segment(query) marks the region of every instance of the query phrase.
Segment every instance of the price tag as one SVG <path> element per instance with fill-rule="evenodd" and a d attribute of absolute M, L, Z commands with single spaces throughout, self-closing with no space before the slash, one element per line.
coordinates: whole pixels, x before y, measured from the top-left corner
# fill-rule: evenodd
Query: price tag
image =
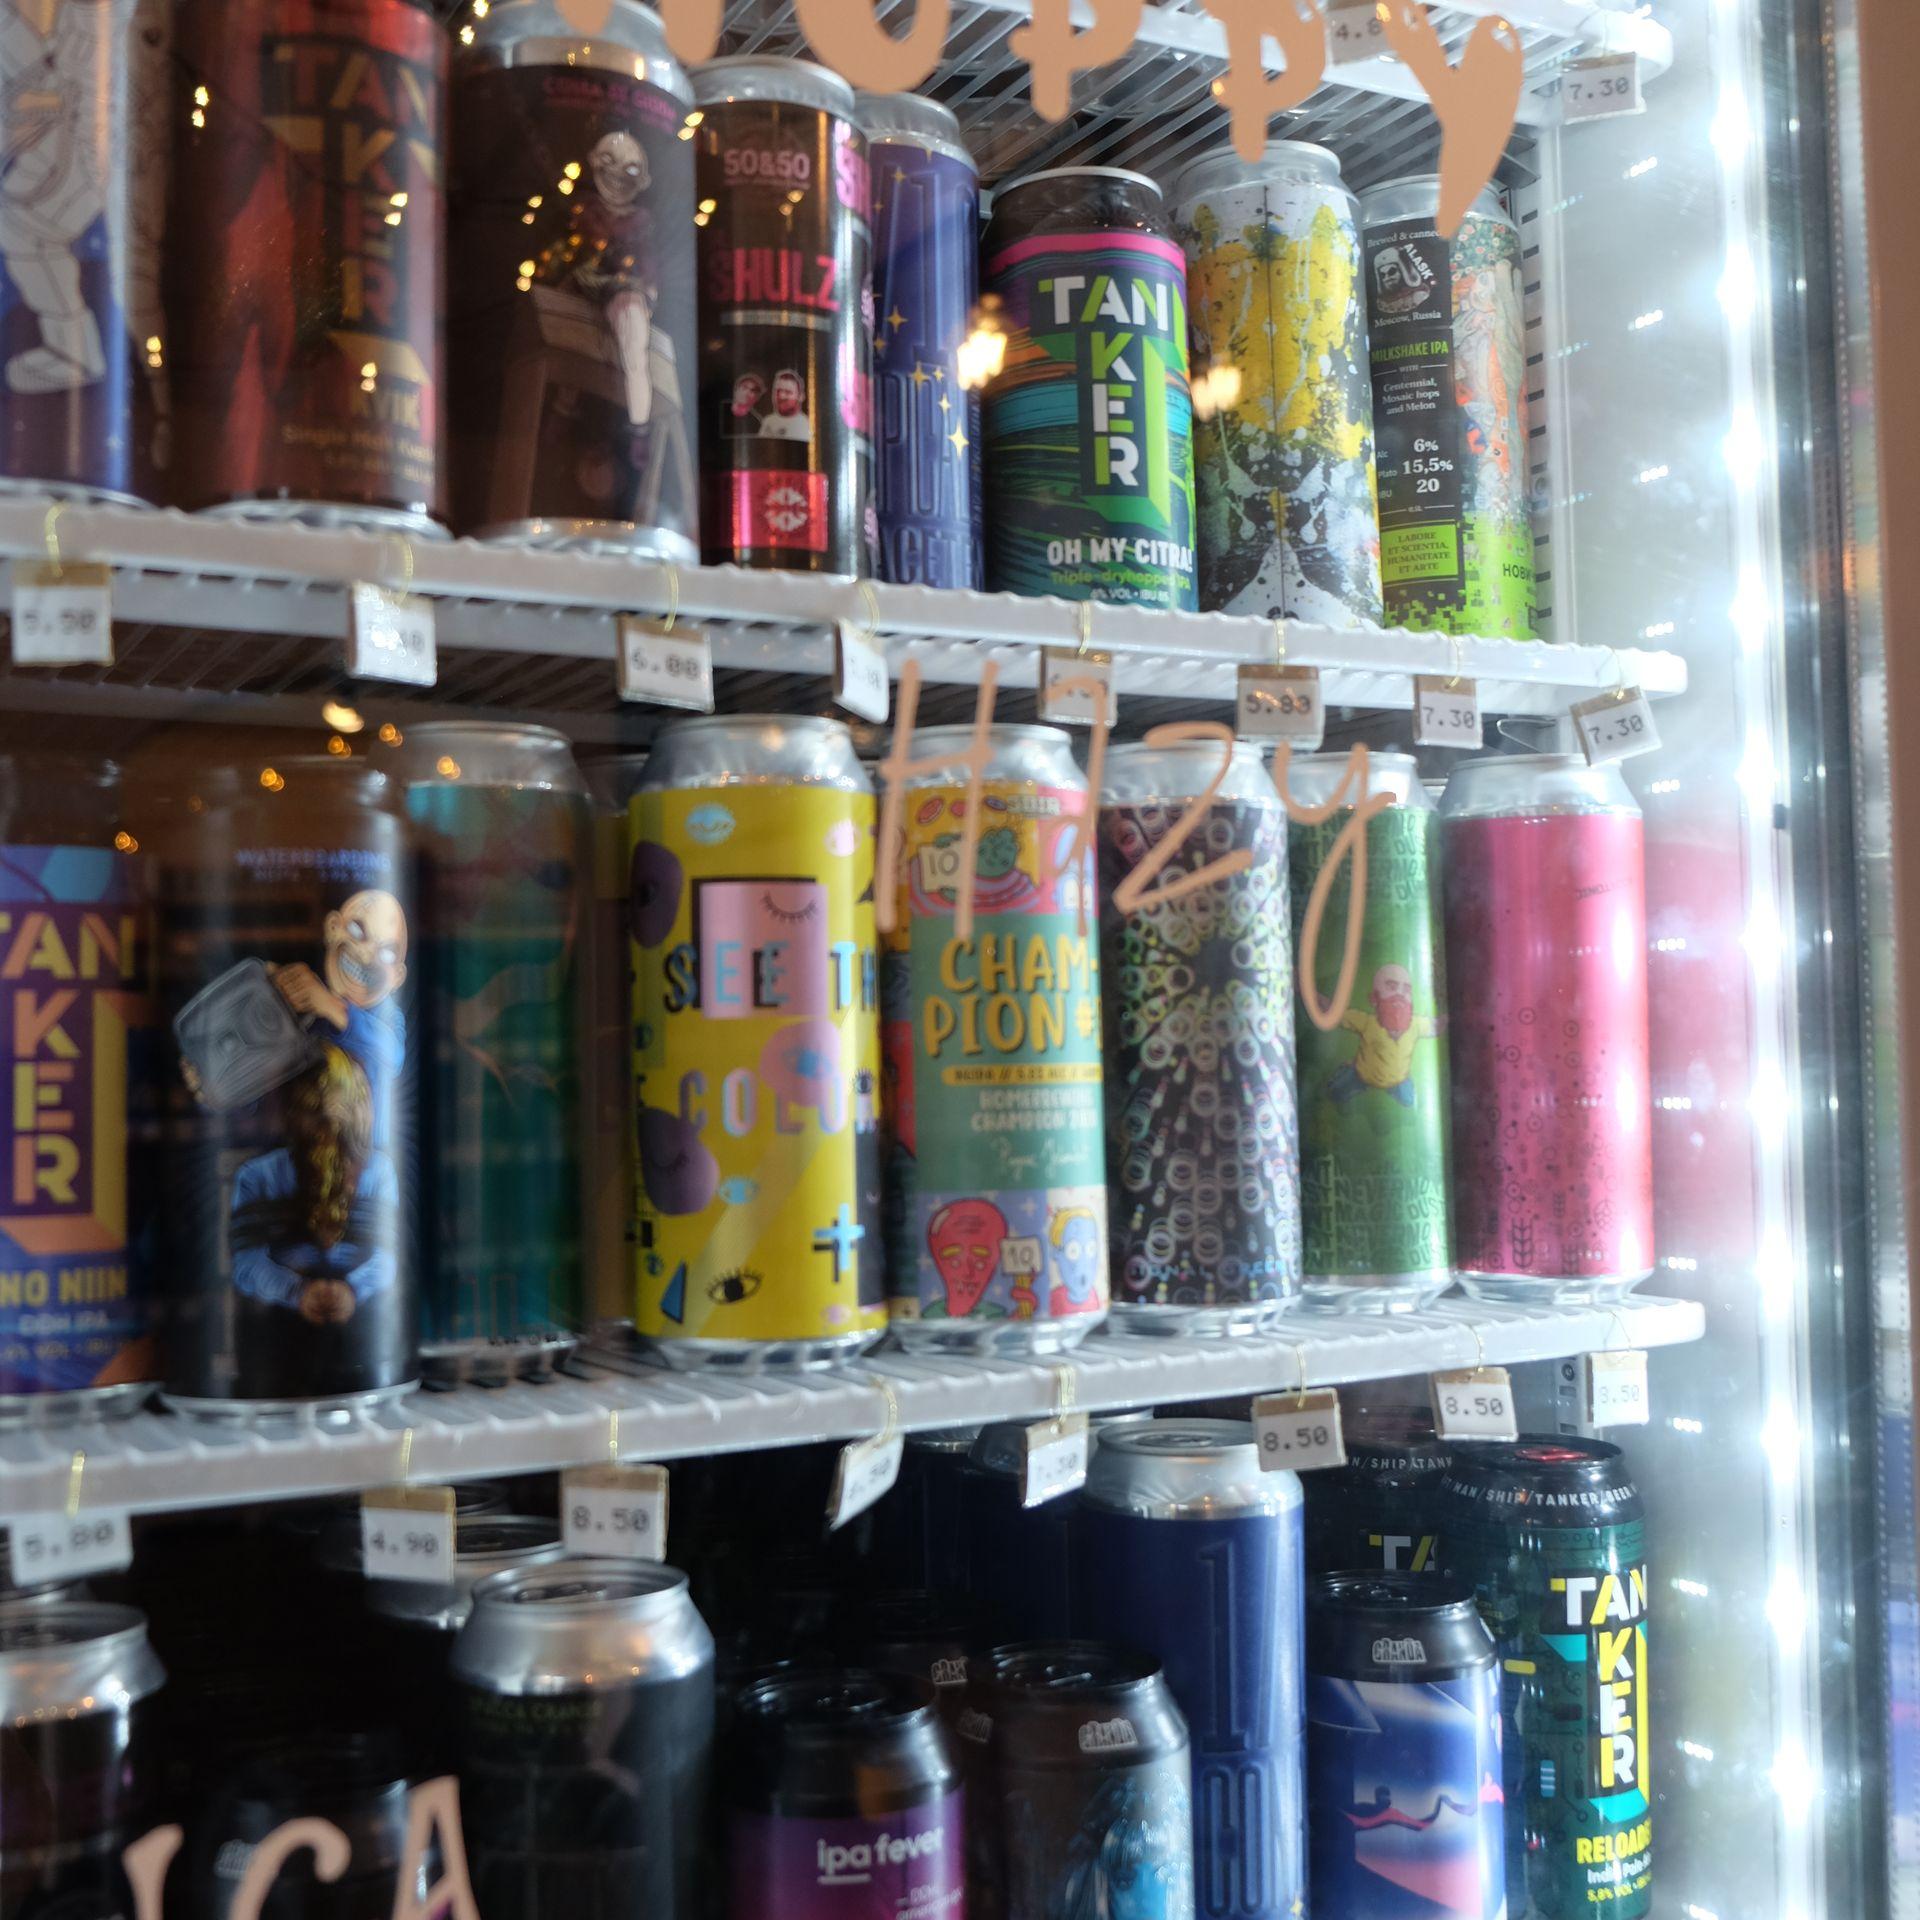
<path fill-rule="evenodd" d="M 847 1444 L 841 1450 L 828 1500 L 827 1515 L 829 1529 L 841 1527 L 881 1499 L 890 1490 L 899 1476 L 904 1450 L 904 1438 L 897 1432 Z"/>
<path fill-rule="evenodd" d="M 1438 1373 L 1430 1378 L 1430 1398 L 1438 1436 L 1445 1440 L 1516 1440 L 1517 1422 L 1510 1376 L 1504 1367 L 1481 1367 Z"/>
<path fill-rule="evenodd" d="M 1298 1470 L 1343 1466 L 1346 1461 L 1338 1393 L 1331 1388 L 1263 1396 L 1253 1400 L 1252 1417 L 1263 1471 Z"/>
<path fill-rule="evenodd" d="M 1647 1354 L 1641 1350 L 1610 1350 L 1585 1354 L 1581 1362 L 1583 1410 L 1586 1423 L 1595 1428 L 1649 1424 L 1650 1412 Z"/>
<path fill-rule="evenodd" d="M 112 660 L 111 569 L 106 563 L 13 560 L 11 567 L 11 653 L 15 666 L 86 664 L 109 665 Z"/>
<path fill-rule="evenodd" d="M 1479 750 L 1483 745 L 1483 729 L 1475 683 L 1449 676 L 1417 676 L 1414 683 L 1413 737 L 1418 746 Z"/>
<path fill-rule="evenodd" d="M 705 631 L 675 623 L 670 632 L 663 620 L 628 615 L 619 622 L 617 677 L 620 699 L 710 714 L 714 707 L 711 648 Z"/>
<path fill-rule="evenodd" d="M 836 621 L 835 699 L 838 705 L 875 724 L 884 724 L 889 717 L 890 685 L 885 652 L 861 624 L 849 620 Z"/>
<path fill-rule="evenodd" d="M 668 1494 L 668 1470 L 658 1465 L 608 1465 L 570 1470 L 563 1475 L 561 1507 L 563 1542 L 568 1554 L 659 1561 L 665 1558 Z"/>
<path fill-rule="evenodd" d="M 1380 0 L 1327 0 L 1327 20 L 1329 65 L 1338 66 L 1385 55 L 1390 51 Z"/>
<path fill-rule="evenodd" d="M 1550 99 L 1557 88 L 1563 125 L 1645 112 L 1645 105 L 1638 55 L 1629 51 L 1578 59 L 1564 68 L 1555 84 L 1541 90 Z"/>
<path fill-rule="evenodd" d="M 363 1569 L 368 1578 L 451 1585 L 455 1564 L 455 1496 L 451 1486 L 390 1488 L 365 1492 L 361 1506 Z"/>
<path fill-rule="evenodd" d="M 19 1587 L 122 1570 L 131 1564 L 132 1555 L 129 1519 L 125 1512 L 85 1509 L 72 1516 L 59 1512 L 24 1514 L 7 1522 L 13 1583 Z"/>
<path fill-rule="evenodd" d="M 1117 718 L 1117 696 L 1112 684 L 1112 657 L 1109 653 L 1068 648 L 1043 648 L 1039 690 L 1039 718 L 1044 721 L 1069 726 L 1115 725 Z"/>
<path fill-rule="evenodd" d="M 1023 1507 L 1032 1508 L 1079 1488 L 1086 1479 L 1089 1454 L 1089 1420 L 1085 1413 L 1071 1413 L 1029 1425 L 1024 1429 L 1021 1489 Z"/>
<path fill-rule="evenodd" d="M 424 687 L 432 687 L 438 678 L 434 606 L 428 599 L 366 582 L 357 582 L 352 586 L 346 655 L 348 671 L 355 676 Z"/>
<path fill-rule="evenodd" d="M 1313 667 L 1243 666 L 1238 669 L 1236 733 L 1243 739 L 1286 739 L 1296 748 L 1310 750 L 1318 748 L 1324 737 L 1325 716 L 1319 670 Z"/>
<path fill-rule="evenodd" d="M 1580 702 L 1570 709 L 1586 758 L 1592 766 L 1656 750 L 1660 743 L 1650 704 L 1641 688 L 1629 687 Z"/>

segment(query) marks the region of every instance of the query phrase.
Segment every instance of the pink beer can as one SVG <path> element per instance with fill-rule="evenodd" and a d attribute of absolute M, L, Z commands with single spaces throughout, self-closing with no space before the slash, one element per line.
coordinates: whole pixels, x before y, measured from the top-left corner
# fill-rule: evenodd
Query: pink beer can
<path fill-rule="evenodd" d="M 1650 1275 L 1653 1265 L 1650 1080 L 1643 817 L 1617 767 L 1559 755 L 1510 755 L 1465 762 L 1452 773 L 1442 803 L 1447 974 L 1455 984 L 1451 1022 L 1455 1254 L 1459 1280 L 1476 1297 L 1520 1302 L 1591 1300 L 1624 1293 Z"/>

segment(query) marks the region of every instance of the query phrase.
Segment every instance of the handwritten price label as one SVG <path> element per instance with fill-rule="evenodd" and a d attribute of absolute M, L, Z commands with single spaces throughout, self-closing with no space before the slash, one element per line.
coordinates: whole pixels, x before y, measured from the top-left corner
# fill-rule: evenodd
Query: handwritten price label
<path fill-rule="evenodd" d="M 352 585 L 346 654 L 348 671 L 355 676 L 431 688 L 437 680 L 437 650 L 434 606 L 429 600 L 365 581 Z"/>
<path fill-rule="evenodd" d="M 1583 1411 L 1587 1423 L 1595 1429 L 1628 1425 L 1645 1425 L 1651 1420 L 1647 1354 L 1641 1350 L 1611 1350 L 1584 1354 L 1581 1363 Z"/>
<path fill-rule="evenodd" d="M 1243 739 L 1286 739 L 1297 749 L 1314 750 L 1324 739 L 1325 712 L 1318 668 L 1277 666 L 1243 666 L 1238 669 L 1236 734 Z"/>
<path fill-rule="evenodd" d="M 1456 749 L 1481 749 L 1483 742 L 1483 728 L 1476 687 L 1472 681 L 1444 676 L 1418 676 L 1414 683 L 1414 740 L 1417 745 Z"/>
<path fill-rule="evenodd" d="M 1518 1428 L 1510 1376 L 1504 1367 L 1480 1367 L 1434 1374 L 1430 1381 L 1430 1396 L 1437 1433 L 1444 1440 L 1516 1440 Z"/>
<path fill-rule="evenodd" d="M 1329 65 L 1339 66 L 1386 55 L 1390 50 L 1379 0 L 1329 0 L 1326 8 Z"/>
<path fill-rule="evenodd" d="M 889 718 L 890 688 L 886 655 L 879 644 L 859 623 L 843 620 L 836 622 L 835 700 L 840 706 L 869 721 L 882 725 Z"/>
<path fill-rule="evenodd" d="M 17 560 L 11 564 L 11 655 L 15 666 L 86 664 L 109 665 L 112 660 L 111 569 L 106 563 L 78 562 L 52 563 Z"/>
<path fill-rule="evenodd" d="M 1641 688 L 1631 687 L 1576 703 L 1571 712 L 1588 764 L 1599 765 L 1659 749 L 1660 742 L 1650 704 Z"/>
<path fill-rule="evenodd" d="M 668 1469 L 655 1465 L 629 1466 L 610 1464 L 569 1471 L 563 1475 L 561 1509 L 563 1541 L 567 1554 L 655 1561 L 664 1559 L 667 1525 Z"/>
<path fill-rule="evenodd" d="M 1253 1401 L 1252 1412 L 1261 1468 L 1266 1471 L 1299 1471 L 1343 1466 L 1346 1460 L 1338 1394 L 1332 1388 L 1263 1396 Z"/>
<path fill-rule="evenodd" d="M 1067 648 L 1043 648 L 1039 689 L 1039 717 L 1044 721 L 1067 726 L 1115 725 L 1117 718 L 1117 697 L 1112 682 L 1112 656 L 1108 653 Z"/>
<path fill-rule="evenodd" d="M 1021 1485 L 1023 1507 L 1032 1508 L 1079 1488 L 1086 1479 L 1090 1443 L 1089 1420 L 1084 1413 L 1074 1413 L 1035 1423 L 1024 1428 Z"/>
<path fill-rule="evenodd" d="M 451 1487 L 377 1489 L 363 1495 L 361 1508 L 363 1569 L 367 1578 L 449 1585 L 453 1583 L 455 1563 L 455 1496 Z"/>
<path fill-rule="evenodd" d="M 1640 113 L 1646 110 L 1638 55 L 1628 52 L 1595 56 L 1569 63 L 1555 82 L 1540 90 L 1544 98 L 1559 97 L 1563 125 Z"/>
<path fill-rule="evenodd" d="M 27 1514 L 7 1522 L 13 1581 L 24 1586 L 121 1570 L 130 1565 L 132 1559 L 130 1524 L 125 1512 L 86 1510 L 71 1516 L 63 1512 Z"/>
<path fill-rule="evenodd" d="M 670 632 L 665 621 L 629 615 L 620 621 L 617 666 L 618 695 L 622 700 L 705 713 L 713 712 L 714 702 L 711 647 L 705 632 L 676 623 Z"/>
<path fill-rule="evenodd" d="M 902 1435 L 895 1433 L 848 1444 L 841 1451 L 827 1505 L 828 1528 L 838 1529 L 880 1500 L 896 1484 L 905 1450 Z"/>

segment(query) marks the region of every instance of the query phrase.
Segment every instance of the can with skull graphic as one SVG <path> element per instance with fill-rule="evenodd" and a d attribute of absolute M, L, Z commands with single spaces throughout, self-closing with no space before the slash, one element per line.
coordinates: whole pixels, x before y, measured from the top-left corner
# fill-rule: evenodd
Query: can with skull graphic
<path fill-rule="evenodd" d="M 567 546 L 641 553 L 688 565 L 698 560 L 697 423 L 690 402 L 698 340 L 693 148 L 685 133 L 694 95 L 652 7 L 615 0 L 605 28 L 587 41 L 567 26 L 558 0 L 497 0 L 456 54 L 450 113 L 448 378 L 453 518 L 459 531 Z"/>

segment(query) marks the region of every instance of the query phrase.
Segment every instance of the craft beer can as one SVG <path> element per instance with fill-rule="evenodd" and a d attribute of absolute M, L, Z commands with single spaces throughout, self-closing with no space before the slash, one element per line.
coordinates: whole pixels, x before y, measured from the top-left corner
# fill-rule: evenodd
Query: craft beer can
<path fill-rule="evenodd" d="M 974 1441 L 960 1475 L 959 1527 L 965 1570 L 959 1587 L 981 1606 L 989 1637 L 1022 1639 L 1052 1637 L 1070 1633 L 1073 1621 L 1071 1499 L 1059 1498 L 1031 1507 L 1022 1505 L 1021 1486 L 1025 1428 L 1022 1422 L 999 1422 L 984 1427 Z"/>
<path fill-rule="evenodd" d="M 1451 1284 L 1448 1197 L 1448 1097 L 1445 978 L 1441 962 L 1437 817 L 1410 755 L 1370 754 L 1366 795 L 1359 795 L 1343 754 L 1295 757 L 1287 774 L 1291 796 L 1304 808 L 1326 807 L 1345 786 L 1345 801 L 1322 825 L 1294 825 L 1289 839 L 1295 942 L 1300 945 L 1315 883 L 1362 798 L 1390 801 L 1365 824 L 1366 888 L 1356 903 L 1352 843 L 1336 867 L 1319 930 L 1313 975 L 1322 1008 L 1330 1006 L 1339 978 L 1350 911 L 1363 915 L 1351 1005 L 1331 1031 L 1316 1025 L 1302 997 L 1296 1004 L 1304 1257 L 1303 1304 L 1338 1311 L 1406 1312 L 1432 1303 Z"/>
<path fill-rule="evenodd" d="M 1451 1445 L 1437 1439 L 1431 1418 L 1424 1410 L 1410 1408 L 1350 1414 L 1343 1418 L 1346 1461 L 1341 1467 L 1318 1470 L 1305 1475 L 1307 1564 L 1313 1575 L 1360 1570 L 1427 1575 L 1438 1570 L 1438 1516 L 1441 1482 L 1452 1457 Z"/>
<path fill-rule="evenodd" d="M 1450 243 L 1436 231 L 1440 177 L 1424 174 L 1377 185 L 1362 198 L 1385 606 L 1388 623 L 1420 630 L 1517 638 L 1534 637 L 1535 591 L 1527 422 L 1525 334 L 1519 232 L 1490 187 L 1475 200 Z"/>
<path fill-rule="evenodd" d="M 984 245 L 983 283 L 1006 339 L 1005 359 L 985 390 L 983 423 L 993 484 L 985 531 L 987 586 L 993 590 L 1181 610 L 1196 607 L 1192 422 L 1184 255 L 1172 232 L 1158 185 L 1140 174 L 1108 168 L 1065 168 L 1034 174 L 998 190 Z"/>
<path fill-rule="evenodd" d="M 1382 605 L 1365 277 L 1356 200 L 1343 182 L 1335 155 L 1308 143 L 1276 139 L 1250 164 L 1229 148 L 1197 161 L 1179 176 L 1172 193 L 1175 220 L 1186 251 L 1193 346 L 1201 604 L 1205 609 L 1343 627 L 1381 621 Z"/>
<path fill-rule="evenodd" d="M 896 858 L 895 921 L 882 958 L 883 1032 L 891 1145 L 890 1301 L 896 1335 L 907 1345 L 1046 1352 L 1073 1346 L 1106 1317 L 1108 1288 L 1101 1098 L 1100 968 L 1089 794 L 1063 731 L 1039 726 L 997 726 L 991 731 L 974 852 L 973 933 L 962 939 L 955 918 L 967 851 L 968 772 L 957 767 L 908 779 Z M 916 731 L 914 758 L 934 761 L 969 748 L 971 726 Z"/>
<path fill-rule="evenodd" d="M 1100 809 L 1102 960 L 1108 995 L 1106 1091 L 1109 1213 L 1118 1313 L 1130 1331 L 1240 1333 L 1257 1326 L 1296 1294 L 1300 1277 L 1300 1192 L 1286 820 L 1257 746 L 1204 740 L 1164 747 L 1133 743 L 1108 750 Z M 1199 820 L 1169 862 L 1147 880 L 1144 904 L 1123 912 L 1116 894 L 1201 802 Z M 1235 858 L 1243 867 L 1157 904 L 1152 898 Z"/>
<path fill-rule="evenodd" d="M 671 1365 L 830 1364 L 870 1346 L 884 1330 L 877 952 L 873 903 L 875 798 L 846 726 L 818 718 L 740 715 L 684 721 L 662 730 L 632 802 L 631 908 L 638 1165 L 636 1328 Z"/>

